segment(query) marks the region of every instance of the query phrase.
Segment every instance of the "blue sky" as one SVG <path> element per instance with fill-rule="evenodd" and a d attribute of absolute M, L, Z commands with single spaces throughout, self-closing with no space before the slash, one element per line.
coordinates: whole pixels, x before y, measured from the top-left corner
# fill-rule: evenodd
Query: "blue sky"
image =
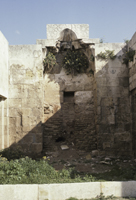
<path fill-rule="evenodd" d="M 35 44 L 37 39 L 46 39 L 46 24 L 89 24 L 90 30 L 90 38 L 103 38 L 105 42 L 124 42 L 124 39 L 130 39 L 136 30 L 136 0 L 0 0 L 0 29 L 7 39 L 10 45 L 23 44 Z"/>

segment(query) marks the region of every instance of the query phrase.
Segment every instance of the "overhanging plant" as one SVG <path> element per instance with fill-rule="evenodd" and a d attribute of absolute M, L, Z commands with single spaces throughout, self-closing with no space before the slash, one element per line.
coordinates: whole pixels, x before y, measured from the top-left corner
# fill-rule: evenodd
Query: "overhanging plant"
<path fill-rule="evenodd" d="M 124 53 L 123 64 L 126 64 L 128 67 L 128 63 L 133 61 L 133 58 L 135 54 L 135 50 L 134 50 L 131 48 L 130 47 L 128 52 L 127 49 Z"/>
<path fill-rule="evenodd" d="M 99 52 L 101 53 L 97 54 L 97 58 L 100 59 L 106 60 L 109 59 L 114 60 L 116 57 L 115 53 L 114 55 L 114 50 L 105 50 L 105 52 Z"/>
<path fill-rule="evenodd" d="M 87 71 L 86 70 L 89 66 L 89 62 L 87 57 L 86 56 L 83 52 L 82 50 L 67 50 L 67 52 L 65 56 L 64 57 L 63 62 L 63 66 L 67 73 L 68 74 L 70 74 L 75 75 L 79 73 L 83 73 Z"/>
<path fill-rule="evenodd" d="M 50 72 L 55 65 L 56 63 L 56 58 L 54 54 L 50 52 L 49 52 L 46 57 L 43 61 L 44 69 L 44 74 L 46 72 Z"/>

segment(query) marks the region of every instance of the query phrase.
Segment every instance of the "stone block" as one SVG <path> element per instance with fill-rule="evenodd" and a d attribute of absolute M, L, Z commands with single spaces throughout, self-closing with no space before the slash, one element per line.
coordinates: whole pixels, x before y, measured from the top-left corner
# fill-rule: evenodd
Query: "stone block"
<path fill-rule="evenodd" d="M 50 200 L 64 200 L 69 198 L 72 197 L 85 199 L 97 197 L 95 196 L 100 195 L 100 184 L 99 182 L 95 182 L 91 183 L 91 182 L 89 183 L 73 183 L 67 184 L 69 183 L 63 184 L 51 184 L 49 188 L 50 196 Z M 47 189 L 46 190 L 47 192 Z"/>
<path fill-rule="evenodd" d="M 9 99 L 9 107 L 21 108 L 22 102 L 22 100 L 20 99 Z"/>
<path fill-rule="evenodd" d="M 23 127 L 28 126 L 32 125 L 31 124 L 31 118 L 29 117 L 23 116 L 22 119 L 22 123 Z"/>
<path fill-rule="evenodd" d="M 69 83 L 65 85 L 65 91 L 67 91 L 72 92 L 70 91 L 74 92 L 72 91 L 77 91 L 77 87 L 75 83 Z"/>
<path fill-rule="evenodd" d="M 117 141 L 116 143 L 112 144 L 111 143 L 111 148 L 116 150 L 117 151 L 121 152 L 130 151 L 132 150 L 132 146 L 131 142 L 123 141 Z"/>
<path fill-rule="evenodd" d="M 116 86 L 114 87 L 119 87 L 120 83 L 119 80 L 120 79 L 116 77 L 114 78 L 108 77 L 107 80 L 107 86 L 113 87 Z"/>
<path fill-rule="evenodd" d="M 43 144 L 41 143 L 32 143 L 31 146 L 31 151 L 34 153 L 41 153 L 43 146 Z"/>
<path fill-rule="evenodd" d="M 31 200 L 29 199 L 37 200 L 38 198 L 38 185 L 26 185 L 21 184 L 19 185 L 0 185 L 0 199 L 3 200 L 9 200 L 7 199 L 14 200 Z"/>
<path fill-rule="evenodd" d="M 113 195 L 117 197 L 122 197 L 122 183 L 120 182 L 102 182 L 101 185 L 101 190 L 104 196 L 108 196 Z"/>
<path fill-rule="evenodd" d="M 109 107 L 113 107 L 114 103 L 114 101 L 112 97 L 102 97 L 101 100 L 101 106 Z"/>
<path fill-rule="evenodd" d="M 28 184 L 24 185 L 26 184 L 22 185 L 21 184 L 19 185 L 15 185 L 15 199 L 13 200 L 31 200 L 29 199 L 37 200 L 38 198 L 38 186 L 39 185 L 35 184 L 30 185 L 32 184 L 26 185 Z"/>
<path fill-rule="evenodd" d="M 16 118 L 14 117 L 9 117 L 9 127 L 16 127 Z"/>
<path fill-rule="evenodd" d="M 85 91 L 89 91 L 93 90 L 93 84 L 89 83 L 85 83 L 87 84 L 84 84 L 84 89 Z M 80 90 L 80 89 L 79 88 L 79 90 Z"/>
<path fill-rule="evenodd" d="M 91 153 L 92 157 L 97 157 L 99 155 L 99 151 L 97 150 L 93 150 Z"/>
<path fill-rule="evenodd" d="M 18 116 L 18 110 L 15 108 L 9 108 L 9 117 L 14 117 Z"/>
<path fill-rule="evenodd" d="M 37 133 L 36 136 L 36 142 L 38 143 L 42 143 L 43 141 L 43 134 L 41 133 Z"/>
<path fill-rule="evenodd" d="M 104 142 L 103 144 L 103 148 L 104 150 L 111 147 L 111 144 L 108 142 Z"/>
<path fill-rule="evenodd" d="M 107 78 L 105 77 L 98 77 L 97 76 L 96 81 L 97 86 L 107 86 Z"/>
<path fill-rule="evenodd" d="M 131 136 L 130 132 L 125 132 L 121 133 L 115 133 L 114 136 L 114 140 L 116 144 L 118 141 L 126 141 L 127 142 L 131 141 Z M 129 131 L 130 131 L 130 130 L 129 129 Z"/>
<path fill-rule="evenodd" d="M 22 126 L 22 116 L 18 116 L 20 117 L 16 117 L 16 127 L 18 127 Z"/>
<path fill-rule="evenodd" d="M 47 24 L 47 39 L 52 40 L 52 39 L 56 39 L 57 40 L 60 36 L 60 32 L 67 28 L 72 29 L 70 30 L 74 31 L 77 36 L 77 38 L 81 39 L 84 38 L 88 39 L 89 37 L 89 25 L 87 24 Z"/>
<path fill-rule="evenodd" d="M 43 200 L 48 199 L 50 198 L 50 194 L 49 191 L 50 193 L 49 189 L 50 185 L 48 184 L 41 184 L 43 185 L 38 185 L 38 192 L 39 200 Z"/>
<path fill-rule="evenodd" d="M 108 116 L 108 123 L 111 124 L 115 124 L 115 116 L 116 115 L 112 114 Z"/>
<path fill-rule="evenodd" d="M 0 70 L 1 70 L 0 77 L 0 95 L 2 95 L 2 96 L 7 98 L 8 96 L 8 78 L 9 74 L 8 63 L 9 47 L 8 42 L 0 30 L 0 47 L 1 45 L 0 52 L 0 58 L 1 56 L 0 63 L 0 67 L 1 65 Z"/>
<path fill-rule="evenodd" d="M 102 86 L 97 86 L 97 95 L 98 97 L 102 97 L 106 96 L 106 98 L 109 94 L 109 88 L 105 86 L 101 87 Z"/>
<path fill-rule="evenodd" d="M 129 78 L 127 77 L 122 77 L 124 78 L 120 77 L 119 80 L 119 82 L 120 86 L 127 87 L 129 86 Z"/>
<path fill-rule="evenodd" d="M 93 93 L 90 91 L 78 91 L 80 92 L 75 92 L 75 103 L 77 104 L 84 103 L 82 104 L 88 103 L 89 104 L 90 102 L 90 105 L 93 101 Z"/>
<path fill-rule="evenodd" d="M 23 137 L 21 142 L 24 143 L 25 143 L 29 145 L 33 143 L 33 138 L 30 134 L 29 136 L 29 132 L 27 135 Z"/>
<path fill-rule="evenodd" d="M 136 185 L 136 181 L 130 181 L 126 182 L 102 182 L 101 185 L 101 191 L 105 197 L 106 196 L 112 195 L 118 197 L 136 197 L 136 189 L 135 191 Z"/>
<path fill-rule="evenodd" d="M 82 39 L 82 38 L 89 39 L 89 25 L 87 24 L 71 24 L 71 28 L 73 32 L 74 31 L 77 36 L 77 38 Z"/>
<path fill-rule="evenodd" d="M 107 87 L 108 91 L 108 95 L 112 97 L 120 97 L 121 95 L 121 90 L 125 88 L 117 87 L 113 86 L 115 87 Z"/>
<path fill-rule="evenodd" d="M 15 185 L 0 185 L 0 198 L 1 200 L 5 200 L 10 199 L 11 200 L 15 200 Z"/>
<path fill-rule="evenodd" d="M 9 85 L 9 98 L 21 98 L 21 93 L 22 95 L 21 91 L 22 92 L 20 83 L 19 85 Z"/>
<path fill-rule="evenodd" d="M 26 126 L 21 127 L 23 128 L 21 129 L 25 132 L 31 131 L 32 129 L 31 125 L 30 124 Z"/>
<path fill-rule="evenodd" d="M 30 116 L 31 114 L 32 109 L 30 108 L 22 108 L 22 112 L 23 116 Z"/>

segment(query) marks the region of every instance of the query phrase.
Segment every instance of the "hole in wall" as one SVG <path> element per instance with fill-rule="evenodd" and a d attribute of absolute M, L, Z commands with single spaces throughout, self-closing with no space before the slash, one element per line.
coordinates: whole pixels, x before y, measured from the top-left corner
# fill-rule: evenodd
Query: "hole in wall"
<path fill-rule="evenodd" d="M 54 141 L 57 142 L 64 142 L 66 139 L 63 137 L 59 137 Z"/>
<path fill-rule="evenodd" d="M 68 102 L 72 103 L 73 102 L 74 104 L 74 92 L 64 92 L 64 102 Z"/>

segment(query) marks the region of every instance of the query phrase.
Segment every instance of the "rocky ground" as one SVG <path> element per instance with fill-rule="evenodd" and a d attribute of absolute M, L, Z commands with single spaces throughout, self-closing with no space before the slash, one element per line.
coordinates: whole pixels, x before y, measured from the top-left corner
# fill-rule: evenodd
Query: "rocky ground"
<path fill-rule="evenodd" d="M 136 159 L 118 159 L 107 157 L 93 156 L 89 153 L 84 151 L 77 150 L 72 146 L 65 146 L 61 145 L 59 151 L 55 152 L 46 153 L 45 157 L 44 158 L 48 160 L 48 161 L 56 170 L 60 170 L 64 168 L 68 169 L 69 168 L 74 168 L 78 173 L 82 173 L 97 174 L 109 172 L 116 168 L 116 170 L 121 169 L 132 169 L 136 168 Z"/>

